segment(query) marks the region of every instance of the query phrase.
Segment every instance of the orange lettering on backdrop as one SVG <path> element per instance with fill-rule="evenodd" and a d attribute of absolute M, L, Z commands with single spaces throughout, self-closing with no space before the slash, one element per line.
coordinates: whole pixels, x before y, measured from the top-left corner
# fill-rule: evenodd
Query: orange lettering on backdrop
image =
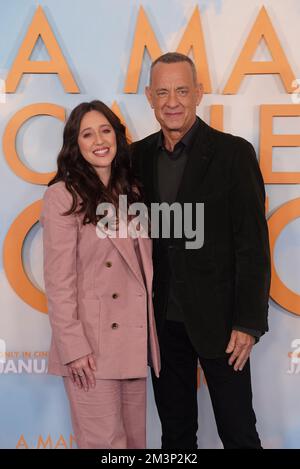
<path fill-rule="evenodd" d="M 122 123 L 126 128 L 126 136 L 129 143 L 133 142 L 132 141 L 132 138 L 127 126 L 126 123 L 125 119 L 118 104 L 114 101 L 111 107 L 111 109 L 120 119 Z"/>
<path fill-rule="evenodd" d="M 19 439 L 16 446 L 16 449 L 29 449 L 29 447 L 25 439 L 23 434 L 22 434 Z"/>
<path fill-rule="evenodd" d="M 75 443 L 75 447 L 76 445 L 76 440 L 73 434 L 70 434 L 69 445 L 70 449 L 72 449 Z"/>
<path fill-rule="evenodd" d="M 267 215 L 269 212 L 269 198 L 267 194 L 266 193 L 265 202 L 265 214 Z"/>
<path fill-rule="evenodd" d="M 68 448 L 67 443 L 63 436 L 63 435 L 60 434 L 60 436 L 54 448 L 55 449 L 63 448 L 66 449 Z"/>
<path fill-rule="evenodd" d="M 298 134 L 291 135 L 273 134 L 273 117 L 283 117 L 300 116 L 300 105 L 292 104 L 279 104 L 275 105 L 261 105 L 260 114 L 261 123 L 260 140 L 260 165 L 265 184 L 296 184 L 300 183 L 300 172 L 273 172 L 272 167 L 272 153 L 273 147 L 300 147 L 300 135 Z"/>
<path fill-rule="evenodd" d="M 291 83 L 295 80 L 295 76 L 291 68 L 285 55 L 277 35 L 274 29 L 265 7 L 262 7 L 237 61 L 230 77 L 224 89 L 223 94 L 236 94 L 245 75 L 250 74 L 279 74 L 285 88 L 286 92 L 291 93 L 295 91 Z M 269 61 L 251 61 L 262 37 L 266 42 L 273 60 Z"/>
<path fill-rule="evenodd" d="M 51 449 L 53 448 L 53 444 L 52 439 L 50 435 L 47 436 L 46 440 L 45 442 L 42 436 L 43 435 L 39 435 L 37 445 L 37 449 L 40 449 L 41 447 L 45 448 L 49 447 Z"/>
<path fill-rule="evenodd" d="M 8 75 L 6 81 L 6 93 L 15 93 L 23 74 L 27 73 L 52 74 L 58 74 L 66 93 L 80 93 L 79 89 L 65 59 L 45 14 L 41 6 L 39 6 L 36 11 L 25 37 L 22 43 L 16 58 Z M 30 58 L 39 37 L 41 37 L 47 49 L 50 59 L 47 61 L 32 61 Z"/>
<path fill-rule="evenodd" d="M 4 241 L 3 250 L 3 261 L 5 274 L 11 286 L 15 292 L 22 300 L 33 308 L 43 313 L 47 313 L 47 306 L 45 294 L 40 290 L 31 282 L 26 273 L 23 265 L 22 256 L 22 250 L 24 241 L 28 233 L 35 223 L 37 223 L 39 219 L 42 202 L 40 199 L 27 207 L 15 220 L 9 229 Z"/>
<path fill-rule="evenodd" d="M 222 105 L 211 105 L 210 112 L 210 125 L 217 130 L 222 131 L 224 130 L 224 121 L 223 123 L 224 117 L 224 106 Z"/>
<path fill-rule="evenodd" d="M 3 136 L 3 149 L 6 160 L 13 172 L 25 181 L 35 184 L 47 184 L 54 175 L 54 173 L 39 173 L 30 169 L 19 159 L 16 148 L 16 138 L 19 130 L 23 123 L 32 117 L 40 115 L 48 115 L 59 119 L 64 122 L 65 118 L 65 111 L 63 107 L 49 103 L 40 103 L 27 106 L 22 109 L 15 114 L 8 123 Z"/>
<path fill-rule="evenodd" d="M 124 93 L 136 93 L 138 88 L 138 84 L 141 71 L 145 47 L 147 49 L 152 61 L 156 59 L 162 53 L 158 42 L 154 32 L 150 24 L 144 8 L 140 7 L 137 20 L 130 60 L 124 87 Z"/>
<path fill-rule="evenodd" d="M 130 60 L 124 87 L 124 93 L 137 93 L 139 79 L 141 71 L 145 48 L 147 49 L 152 61 L 156 59 L 162 52 L 157 39 L 143 7 L 140 7 L 134 37 Z M 199 80 L 203 83 L 205 93 L 212 93 L 204 39 L 200 17 L 199 8 L 196 7 L 176 51 L 187 54 L 193 49 L 195 63 Z"/>
<path fill-rule="evenodd" d="M 276 210 L 270 217 L 268 221 L 270 240 L 271 255 L 272 261 L 271 266 L 271 290 L 270 295 L 274 301 L 278 303 L 283 308 L 295 314 L 300 315 L 300 295 L 291 290 L 282 282 L 277 273 L 274 261 L 274 251 L 276 242 L 281 232 L 287 225 L 289 223 L 295 219 L 300 217 L 300 199 L 298 198 L 286 203 Z M 291 258 L 290 262 L 297 262 L 296 258 Z"/>
<path fill-rule="evenodd" d="M 182 38 L 177 48 L 177 52 L 179 52 L 188 55 L 188 54 L 192 48 L 193 52 L 194 62 L 196 67 L 198 79 L 203 85 L 204 91 L 206 93 L 212 93 L 211 83 L 206 52 L 204 36 L 203 34 L 200 15 L 199 9 L 200 8 L 196 7 Z"/>

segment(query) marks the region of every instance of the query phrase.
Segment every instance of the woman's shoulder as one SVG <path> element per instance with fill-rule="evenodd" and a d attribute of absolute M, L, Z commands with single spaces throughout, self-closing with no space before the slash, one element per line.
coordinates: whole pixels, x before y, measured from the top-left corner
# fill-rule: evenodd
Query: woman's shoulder
<path fill-rule="evenodd" d="M 47 188 L 44 195 L 44 200 L 49 198 L 53 200 L 57 199 L 61 202 L 67 202 L 72 201 L 72 195 L 70 191 L 68 190 L 64 181 L 58 181 L 51 185 L 47 187 Z"/>
<path fill-rule="evenodd" d="M 44 194 L 41 212 L 40 219 L 41 224 L 43 225 L 44 218 L 61 219 L 61 215 L 63 215 L 71 209 L 73 202 L 72 194 L 68 190 L 63 180 L 55 183 L 48 186 Z M 76 219 L 75 213 L 72 213 L 71 216 L 65 217 L 66 223 L 75 223 Z"/>
<path fill-rule="evenodd" d="M 56 182 L 47 187 L 45 194 L 47 193 L 52 194 L 58 194 L 65 193 L 69 193 L 69 192 L 64 181 L 61 180 L 61 181 Z"/>
<path fill-rule="evenodd" d="M 44 209 L 50 208 L 54 209 L 55 208 L 60 209 L 66 211 L 71 208 L 73 202 L 73 198 L 71 192 L 67 188 L 64 181 L 58 181 L 48 186 L 44 194 L 43 199 L 43 205 Z"/>

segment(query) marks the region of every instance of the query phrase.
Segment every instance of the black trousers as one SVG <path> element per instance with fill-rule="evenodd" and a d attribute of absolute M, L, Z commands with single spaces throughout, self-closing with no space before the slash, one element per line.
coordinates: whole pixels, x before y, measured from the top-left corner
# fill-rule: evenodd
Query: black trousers
<path fill-rule="evenodd" d="M 198 358 L 204 372 L 212 403 L 219 436 L 225 449 L 246 448 L 261 449 L 261 444 L 256 428 L 256 419 L 252 404 L 252 395 L 249 359 L 242 371 L 234 371 L 232 366 L 228 365 L 228 358 L 207 359 L 198 356 L 190 341 L 183 323 L 166 320 L 160 342 L 162 365 L 160 377 L 156 378 L 152 372 L 152 380 L 155 399 L 162 426 L 162 449 L 197 449 L 198 416 L 197 393 L 197 364 Z"/>

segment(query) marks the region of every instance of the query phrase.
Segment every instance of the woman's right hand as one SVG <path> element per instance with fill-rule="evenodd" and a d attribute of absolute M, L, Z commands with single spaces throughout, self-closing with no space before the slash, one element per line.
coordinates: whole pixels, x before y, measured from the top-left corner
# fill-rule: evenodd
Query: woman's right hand
<path fill-rule="evenodd" d="M 90 354 L 85 356 L 68 363 L 67 366 L 70 378 L 71 378 L 72 382 L 80 388 L 82 388 L 86 391 L 88 391 L 90 387 L 94 388 L 96 384 L 96 380 L 95 378 L 94 371 L 96 371 L 96 367 L 95 356 L 92 354 Z"/>

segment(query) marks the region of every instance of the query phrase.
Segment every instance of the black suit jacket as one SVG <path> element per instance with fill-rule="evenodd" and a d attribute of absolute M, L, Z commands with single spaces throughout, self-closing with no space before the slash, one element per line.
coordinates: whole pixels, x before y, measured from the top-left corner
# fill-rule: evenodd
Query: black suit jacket
<path fill-rule="evenodd" d="M 188 239 L 153 239 L 154 277 L 153 281 L 154 305 L 159 336 L 162 331 L 165 318 L 171 271 L 175 279 L 177 298 L 184 313 L 186 327 L 191 341 L 200 356 L 211 358 L 224 356 L 233 325 L 263 332 L 268 330 L 267 316 L 270 281 L 270 260 L 268 232 L 265 216 L 265 197 L 264 184 L 254 150 L 251 144 L 242 138 L 220 132 L 210 127 L 201 120 L 200 126 L 190 152 L 176 199 L 179 204 L 204 202 L 204 246 L 197 250 L 186 249 L 185 243 Z M 159 202 L 157 174 L 157 144 L 158 132 L 132 144 L 132 165 L 143 186 L 146 203 Z"/>

